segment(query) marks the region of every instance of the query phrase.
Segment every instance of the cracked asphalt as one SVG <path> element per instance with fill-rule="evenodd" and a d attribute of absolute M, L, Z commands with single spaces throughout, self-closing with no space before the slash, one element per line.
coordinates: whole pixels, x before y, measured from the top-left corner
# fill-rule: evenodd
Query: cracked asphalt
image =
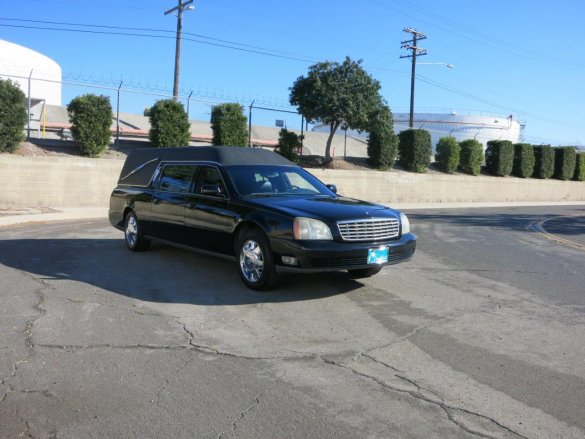
<path fill-rule="evenodd" d="M 528 225 L 541 220 L 579 242 L 585 234 L 578 220 L 567 225 L 556 217 L 585 216 L 585 207 L 553 207 L 415 211 L 410 214 L 412 226 L 419 239 L 416 257 L 408 263 L 385 268 L 378 276 L 356 282 L 343 273 L 287 277 L 278 289 L 263 294 L 244 288 L 232 263 L 155 243 L 149 252 L 134 254 L 125 249 L 121 234 L 103 220 L 81 220 L 0 228 L 0 438 L 68 438 L 424 438 L 584 438 L 585 429 L 585 252 L 545 238 Z"/>

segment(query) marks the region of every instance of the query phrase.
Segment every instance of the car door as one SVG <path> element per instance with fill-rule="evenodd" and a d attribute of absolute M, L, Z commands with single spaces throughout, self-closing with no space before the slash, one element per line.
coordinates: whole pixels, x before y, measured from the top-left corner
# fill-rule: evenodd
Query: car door
<path fill-rule="evenodd" d="M 218 167 L 210 165 L 201 165 L 198 169 L 194 191 L 187 199 L 185 215 L 185 232 L 189 245 L 203 250 L 226 254 L 233 254 L 231 235 L 232 225 L 238 217 L 237 213 L 231 210 L 231 204 L 224 180 Z"/>
<path fill-rule="evenodd" d="M 183 227 L 184 223 L 185 209 L 191 188 L 193 179 L 197 166 L 192 164 L 168 163 L 163 165 L 158 179 L 155 183 L 152 202 L 150 235 L 177 243 L 184 244 L 185 239 Z"/>

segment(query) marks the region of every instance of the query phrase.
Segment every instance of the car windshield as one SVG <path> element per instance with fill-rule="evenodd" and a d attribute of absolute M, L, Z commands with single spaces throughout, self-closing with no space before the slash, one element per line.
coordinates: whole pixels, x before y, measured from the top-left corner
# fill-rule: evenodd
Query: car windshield
<path fill-rule="evenodd" d="M 233 166 L 225 167 L 236 189 L 240 196 L 249 197 L 290 196 L 334 196 L 335 194 L 316 178 L 299 167 L 287 166 L 253 165 L 240 166 Z"/>

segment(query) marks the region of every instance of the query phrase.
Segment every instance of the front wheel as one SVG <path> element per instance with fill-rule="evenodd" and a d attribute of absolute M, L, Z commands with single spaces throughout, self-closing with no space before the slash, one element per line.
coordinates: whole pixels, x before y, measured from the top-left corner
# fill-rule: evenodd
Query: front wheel
<path fill-rule="evenodd" d="M 382 268 L 383 267 L 371 267 L 373 268 L 356 269 L 352 270 L 348 270 L 350 276 L 357 279 L 370 277 L 380 272 Z"/>
<path fill-rule="evenodd" d="M 147 250 L 150 244 L 150 241 L 142 235 L 142 231 L 140 225 L 134 212 L 129 212 L 125 219 L 125 225 L 124 229 L 125 237 L 125 241 L 128 248 L 133 251 L 142 251 Z"/>
<path fill-rule="evenodd" d="M 272 256 L 268 242 L 264 234 L 255 230 L 250 230 L 242 233 L 238 242 L 238 253 L 237 253 L 239 273 L 242 280 L 249 288 L 256 290 L 263 290 L 271 288 L 275 284 L 277 277 Z"/>

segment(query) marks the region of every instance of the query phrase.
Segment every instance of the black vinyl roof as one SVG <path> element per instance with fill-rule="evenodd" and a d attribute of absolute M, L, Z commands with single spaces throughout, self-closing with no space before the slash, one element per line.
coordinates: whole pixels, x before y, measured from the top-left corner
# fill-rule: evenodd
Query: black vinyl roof
<path fill-rule="evenodd" d="M 211 146 L 209 147 L 150 148 L 132 150 L 127 157 L 120 175 L 118 183 L 128 185 L 145 186 L 149 184 L 154 171 L 161 161 L 197 161 L 214 162 L 223 166 L 246 165 L 269 165 L 292 166 L 296 165 L 278 154 L 266 149 L 242 147 Z"/>

